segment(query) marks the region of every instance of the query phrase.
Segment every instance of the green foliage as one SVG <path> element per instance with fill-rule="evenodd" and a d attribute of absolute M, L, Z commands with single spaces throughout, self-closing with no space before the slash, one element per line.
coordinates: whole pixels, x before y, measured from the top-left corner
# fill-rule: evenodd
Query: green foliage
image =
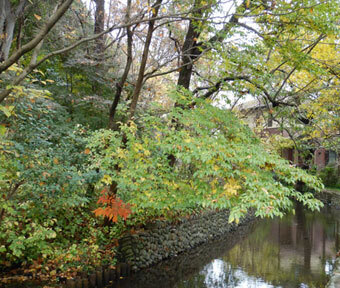
<path fill-rule="evenodd" d="M 293 167 L 285 160 L 281 159 L 278 155 L 267 150 L 247 127 L 241 124 L 233 114 L 204 101 L 197 102 L 195 109 L 184 109 L 192 100 L 190 95 L 176 92 L 173 96 L 180 105 L 167 112 L 144 114 L 142 123 L 136 122 L 121 125 L 121 131 L 100 130 L 93 133 L 88 142 L 88 147 L 91 151 L 92 169 L 100 169 L 104 175 L 99 185 L 105 186 L 114 183 L 118 186 L 117 196 L 131 205 L 134 214 L 130 218 L 131 224 L 146 221 L 147 217 L 164 216 L 170 217 L 183 212 L 187 213 L 195 209 L 231 208 L 230 221 L 237 220 L 254 207 L 256 216 L 264 217 L 283 216 L 284 212 L 292 208 L 293 199 L 301 202 L 312 209 L 318 209 L 322 204 L 309 193 L 302 194 L 293 188 L 298 181 L 304 182 L 310 189 L 319 191 L 323 186 L 317 179 L 304 171 Z M 170 157 L 175 157 L 176 163 L 172 167 Z"/>
<path fill-rule="evenodd" d="M 33 101 L 24 100 L 17 103 L 15 116 L 1 119 L 8 127 L 6 135 L 1 136 L 0 141 L 1 148 L 0 157 L 0 189 L 1 193 L 0 208 L 1 217 L 0 228 L 1 265 L 26 260 L 31 261 L 41 256 L 48 257 L 54 253 L 55 245 L 64 245 L 81 238 L 87 227 L 86 222 L 90 219 L 88 204 L 93 196 L 88 186 L 98 177 L 96 172 L 84 170 L 88 156 L 84 153 L 86 129 L 71 122 L 64 108 L 49 99 L 38 99 Z"/>
<path fill-rule="evenodd" d="M 339 179 L 338 168 L 333 166 L 326 166 L 326 167 L 319 171 L 318 175 L 321 179 L 323 183 L 326 187 L 340 187 Z"/>

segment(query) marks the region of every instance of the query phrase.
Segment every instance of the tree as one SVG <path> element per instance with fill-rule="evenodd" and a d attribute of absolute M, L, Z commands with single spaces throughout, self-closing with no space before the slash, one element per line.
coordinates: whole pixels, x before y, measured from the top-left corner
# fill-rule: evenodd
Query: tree
<path fill-rule="evenodd" d="M 104 30 L 105 10 L 105 0 L 95 0 L 96 6 L 95 15 L 94 34 L 99 34 L 103 32 Z M 96 52 L 99 54 L 103 53 L 105 48 L 104 35 L 102 35 L 97 39 L 96 48 Z"/>
<path fill-rule="evenodd" d="M 8 0 L 3 0 L 0 4 L 1 5 L 0 24 L 0 63 L 8 59 L 9 54 L 13 39 L 14 35 L 14 31 L 15 25 L 17 21 L 22 15 L 27 1 L 25 0 L 21 0 L 16 6 L 12 6 L 11 2 Z"/>

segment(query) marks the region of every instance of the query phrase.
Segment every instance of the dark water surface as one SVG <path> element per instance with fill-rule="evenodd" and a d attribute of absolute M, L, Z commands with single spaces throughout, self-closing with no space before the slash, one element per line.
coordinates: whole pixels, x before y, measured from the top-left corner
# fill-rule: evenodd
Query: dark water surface
<path fill-rule="evenodd" d="M 207 244 L 188 253 L 183 254 L 173 259 L 144 270 L 107 287 L 118 288 L 154 288 L 223 288 L 242 287 L 246 288 L 295 287 L 325 287 L 333 268 L 335 255 L 340 246 L 340 211 L 326 208 L 320 213 L 307 212 L 297 205 L 295 215 L 289 215 L 282 219 L 272 219 L 256 221 L 240 228 L 231 235 L 213 243 Z"/>

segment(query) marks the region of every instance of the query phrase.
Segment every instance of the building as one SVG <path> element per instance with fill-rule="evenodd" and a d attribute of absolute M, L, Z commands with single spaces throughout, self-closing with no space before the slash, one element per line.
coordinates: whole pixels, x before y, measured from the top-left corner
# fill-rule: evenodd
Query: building
<path fill-rule="evenodd" d="M 290 138 L 290 136 L 286 130 L 282 129 L 279 125 L 271 116 L 271 107 L 256 99 L 237 105 L 234 109 L 240 118 L 256 133 L 262 138 L 265 138 L 274 135 L 280 135 L 284 138 Z M 338 155 L 335 151 L 324 149 L 326 148 L 311 149 L 310 153 L 300 153 L 293 147 L 289 147 L 281 149 L 281 156 L 297 166 L 304 168 L 309 168 L 311 161 L 316 167 L 318 171 L 329 165 L 338 166 Z M 313 155 L 313 159 L 311 159 L 311 155 Z"/>

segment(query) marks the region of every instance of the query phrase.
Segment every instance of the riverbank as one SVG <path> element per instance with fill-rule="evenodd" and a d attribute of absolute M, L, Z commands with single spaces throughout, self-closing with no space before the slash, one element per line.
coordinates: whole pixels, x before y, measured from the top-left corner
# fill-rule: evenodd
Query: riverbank
<path fill-rule="evenodd" d="M 331 274 L 334 268 L 334 257 L 339 243 L 336 239 L 340 227 L 337 223 L 339 218 L 339 211 L 326 205 L 320 212 L 312 212 L 299 205 L 295 208 L 295 213 L 291 213 L 282 218 L 264 219 L 252 222 L 246 225 L 240 226 L 234 231 L 219 240 L 205 244 L 148 268 L 143 269 L 126 278 L 118 280 L 109 287 L 114 288 L 153 288 L 194 287 L 198 288 L 209 287 L 292 287 L 326 287 Z M 243 229 L 244 233 L 239 234 Z"/>
<path fill-rule="evenodd" d="M 220 238 L 228 238 L 228 244 L 235 243 L 236 235 L 241 235 L 239 240 L 251 230 L 248 225 L 254 217 L 250 213 L 242 222 L 237 225 L 228 223 L 228 211 L 223 211 L 207 211 L 202 214 L 192 215 L 189 217 L 184 217 L 178 221 L 171 223 L 164 220 L 157 220 L 147 225 L 142 231 L 130 233 L 120 240 L 119 251 L 119 263 L 115 269 L 110 269 L 110 267 L 102 267 L 93 272 L 88 275 L 86 273 L 80 274 L 73 279 L 69 279 L 67 283 L 63 283 L 63 287 L 104 287 L 104 285 L 121 278 L 123 278 L 129 281 L 137 277 L 142 281 L 148 277 L 149 283 L 153 283 L 160 276 L 154 268 L 168 261 L 172 262 L 179 258 L 181 264 L 187 257 L 179 257 L 185 254 L 192 255 L 196 249 L 201 249 L 202 244 L 209 245 Z M 335 197 L 332 193 L 325 191 L 317 196 L 329 207 L 336 208 L 339 204 L 340 197 Z M 209 257 L 213 256 L 217 258 L 220 253 L 216 246 L 212 245 L 216 251 L 209 251 L 213 249 L 208 248 L 205 254 L 207 255 L 205 262 L 209 261 Z M 171 278 L 176 279 L 178 269 L 174 269 L 173 274 L 166 266 L 162 271 Z M 195 269 L 200 270 L 191 266 L 193 257 L 189 256 L 190 264 L 186 264 L 181 268 L 189 273 Z M 338 287 L 338 280 L 331 279 L 335 284 L 329 288 Z M 22 287 L 44 287 L 35 285 L 29 286 L 19 286 Z M 153 280 L 148 276 L 151 272 L 154 274 Z M 334 271 L 334 275 L 339 275 L 339 272 Z M 317 235 L 324 235 L 318 231 Z M 200 260 L 202 255 L 198 255 Z M 272 251 L 269 256 L 273 254 Z"/>
<path fill-rule="evenodd" d="M 124 263 L 129 266 L 132 271 L 136 271 L 150 266 L 168 258 L 176 256 L 179 254 L 227 234 L 232 231 L 236 230 L 240 226 L 254 219 L 253 213 L 248 213 L 248 215 L 241 220 L 239 224 L 228 222 L 229 213 L 226 209 L 221 211 L 206 211 L 201 214 L 179 219 L 176 223 L 171 223 L 167 221 L 158 220 L 149 224 L 147 228 L 138 233 L 131 233 L 120 239 L 119 244 L 118 258 L 119 262 Z"/>

